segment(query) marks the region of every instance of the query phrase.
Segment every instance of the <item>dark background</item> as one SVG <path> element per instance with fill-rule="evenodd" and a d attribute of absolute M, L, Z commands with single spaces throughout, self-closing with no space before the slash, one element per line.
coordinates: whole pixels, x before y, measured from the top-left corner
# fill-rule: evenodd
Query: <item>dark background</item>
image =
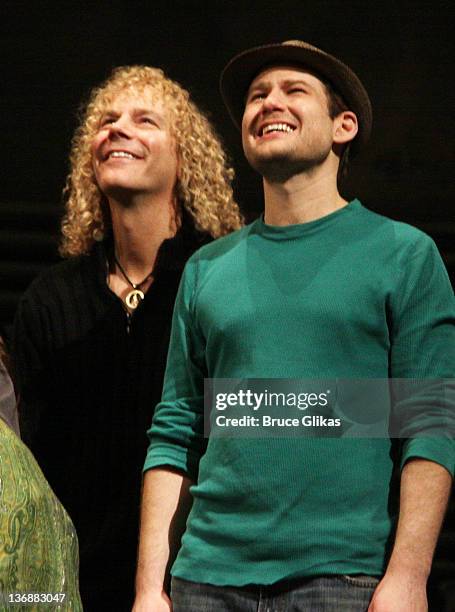
<path fill-rule="evenodd" d="M 83 3 L 3 2 L 1 12 L 2 70 L 0 76 L 1 97 L 0 288 L 0 323 L 4 334 L 8 335 L 18 298 L 36 273 L 56 260 L 56 237 L 71 136 L 77 124 L 77 109 L 92 87 L 106 77 L 112 67 L 123 64 L 142 63 L 158 66 L 192 92 L 194 99 L 209 115 L 223 139 L 237 172 L 236 189 L 238 200 L 248 219 L 256 217 L 262 206 L 260 182 L 243 160 L 239 135 L 230 122 L 218 92 L 218 75 L 232 55 L 251 46 L 295 38 L 306 40 L 338 56 L 357 71 L 371 96 L 374 112 L 374 125 L 371 144 L 361 159 L 352 164 L 350 177 L 342 193 L 347 197 L 357 196 L 371 209 L 422 228 L 436 240 L 451 275 L 455 279 L 454 148 L 453 100 L 454 24 L 452 2 L 388 2 L 384 4 L 334 0 L 283 0 L 278 2 L 182 1 L 125 2 L 113 0 L 109 2 Z M 455 610 L 455 593 L 455 564 L 449 559 L 455 543 L 453 504 L 448 523 L 444 531 L 435 565 L 434 610 Z"/>

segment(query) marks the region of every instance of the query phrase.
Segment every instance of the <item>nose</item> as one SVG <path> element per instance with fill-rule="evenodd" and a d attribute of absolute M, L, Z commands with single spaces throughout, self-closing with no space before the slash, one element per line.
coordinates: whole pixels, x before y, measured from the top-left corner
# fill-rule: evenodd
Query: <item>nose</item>
<path fill-rule="evenodd" d="M 109 138 L 113 139 L 118 138 L 131 138 L 131 124 L 129 120 L 125 115 L 120 115 L 116 120 L 109 124 Z"/>
<path fill-rule="evenodd" d="M 276 110 L 283 110 L 285 106 L 285 97 L 283 93 L 279 88 L 276 87 L 271 89 L 264 98 L 262 107 L 264 112 L 272 112 Z"/>

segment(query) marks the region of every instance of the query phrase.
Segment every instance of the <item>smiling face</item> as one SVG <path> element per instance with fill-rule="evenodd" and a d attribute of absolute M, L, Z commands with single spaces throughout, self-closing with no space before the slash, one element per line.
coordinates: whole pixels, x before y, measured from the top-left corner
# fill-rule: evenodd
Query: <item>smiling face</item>
<path fill-rule="evenodd" d="M 176 181 L 178 164 L 175 144 L 170 129 L 170 117 L 164 106 L 162 97 L 149 86 L 139 91 L 123 90 L 113 97 L 99 119 L 96 133 L 91 141 L 92 161 L 96 180 L 100 189 L 106 196 L 121 200 L 134 194 L 150 195 L 155 194 L 172 194 Z"/>
<path fill-rule="evenodd" d="M 302 69 L 290 66 L 274 66 L 266 69 L 257 75 L 248 90 L 242 124 L 242 137 L 244 152 L 251 166 L 265 177 L 285 178 L 315 167 L 323 163 L 331 153 L 339 120 L 329 117 L 328 101 L 325 86 L 315 75 Z"/>

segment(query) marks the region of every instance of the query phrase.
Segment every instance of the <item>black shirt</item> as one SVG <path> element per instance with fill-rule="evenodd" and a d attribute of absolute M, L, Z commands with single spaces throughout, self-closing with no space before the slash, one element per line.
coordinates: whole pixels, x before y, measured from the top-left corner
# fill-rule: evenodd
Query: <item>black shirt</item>
<path fill-rule="evenodd" d="M 107 286 L 107 255 L 111 247 L 109 241 L 96 244 L 90 254 L 67 260 L 50 269 L 32 283 L 20 302 L 15 322 L 14 355 L 20 402 L 21 431 L 52 487 L 72 518 L 79 536 L 81 567 L 81 593 L 85 610 L 127 610 L 132 603 L 138 532 L 138 522 L 142 469 L 147 446 L 146 430 L 150 426 L 154 409 L 160 398 L 169 339 L 173 306 L 182 270 L 187 258 L 208 239 L 187 229 L 164 242 L 158 254 L 153 283 L 133 315 L 129 318 L 121 301 Z"/>

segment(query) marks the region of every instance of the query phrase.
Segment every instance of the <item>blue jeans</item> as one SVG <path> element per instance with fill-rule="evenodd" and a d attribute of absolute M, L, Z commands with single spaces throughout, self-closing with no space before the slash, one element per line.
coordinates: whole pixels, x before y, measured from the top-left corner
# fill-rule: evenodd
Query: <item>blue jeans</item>
<path fill-rule="evenodd" d="M 273 585 L 250 585 L 243 587 L 222 587 L 201 583 L 196 583 L 172 577 L 171 590 L 171 598 L 173 605 L 173 612 L 366 612 L 379 578 L 368 576 L 346 576 L 336 575 L 301 579 L 290 581 L 282 581 Z"/>

